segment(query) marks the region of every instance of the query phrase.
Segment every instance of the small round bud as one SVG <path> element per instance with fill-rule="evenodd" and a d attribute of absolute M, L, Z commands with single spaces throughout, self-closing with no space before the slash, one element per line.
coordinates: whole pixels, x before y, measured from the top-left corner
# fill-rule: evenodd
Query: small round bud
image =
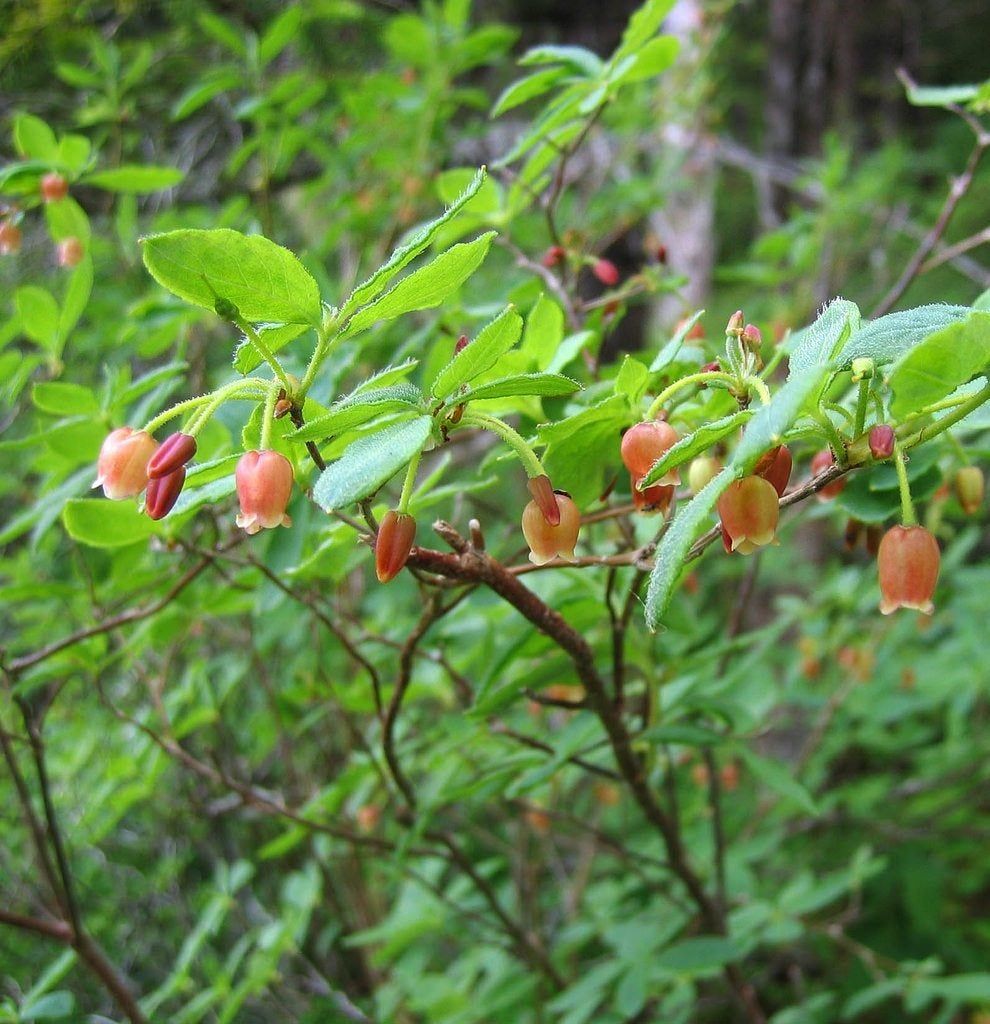
<path fill-rule="evenodd" d="M 157 521 L 165 517 L 173 508 L 182 490 L 186 474 L 185 468 L 181 466 L 166 476 L 153 479 L 149 479 L 145 499 L 145 512 L 152 519 Z"/>
<path fill-rule="evenodd" d="M 743 311 L 741 309 L 734 312 L 728 320 L 725 331 L 726 336 L 733 336 L 737 337 L 741 336 L 744 326 L 745 319 Z"/>
<path fill-rule="evenodd" d="M 552 268 L 562 263 L 566 257 L 566 253 L 563 247 L 559 245 L 552 245 L 545 252 L 541 260 L 542 265 L 547 268 Z"/>
<path fill-rule="evenodd" d="M 44 202 L 48 203 L 60 201 L 68 195 L 69 187 L 68 181 L 60 174 L 52 172 L 44 175 L 40 182 L 40 191 Z"/>
<path fill-rule="evenodd" d="M 869 448 L 874 459 L 883 460 L 890 458 L 893 453 L 896 438 L 893 428 L 887 424 L 879 424 L 872 427 L 869 433 Z"/>
<path fill-rule="evenodd" d="M 607 287 L 614 287 L 620 282 L 620 273 L 616 265 L 609 260 L 602 258 L 595 261 L 592 267 L 592 271 L 594 275 L 601 283 Z"/>
<path fill-rule="evenodd" d="M 880 610 L 885 615 L 903 607 L 931 614 L 934 609 L 932 601 L 939 573 L 940 553 L 937 541 L 929 531 L 920 526 L 896 526 L 887 531 L 880 544 L 877 558 L 881 595 Z"/>
<path fill-rule="evenodd" d="M 875 365 L 873 359 L 869 357 L 860 357 L 853 360 L 851 366 L 853 382 L 858 382 L 864 379 L 871 379 L 875 371 Z"/>
<path fill-rule="evenodd" d="M 82 243 L 77 237 L 69 237 L 58 243 L 56 249 L 56 260 L 59 267 L 72 268 L 78 265 L 84 256 L 84 248 Z"/>
<path fill-rule="evenodd" d="M 693 494 L 699 493 L 722 469 L 720 461 L 715 456 L 700 456 L 692 461 L 688 473 L 688 486 Z"/>
<path fill-rule="evenodd" d="M 964 512 L 968 515 L 974 515 L 982 505 L 984 498 L 985 484 L 983 471 L 978 466 L 965 466 L 958 469 L 955 475 L 953 483 L 956 496 Z"/>
<path fill-rule="evenodd" d="M 22 232 L 18 226 L 8 220 L 0 221 L 0 255 L 15 255 L 20 251 L 22 243 Z"/>
<path fill-rule="evenodd" d="M 412 548 L 416 531 L 416 520 L 411 514 L 390 510 L 385 515 L 380 523 L 376 539 L 375 552 L 376 575 L 380 583 L 388 583 L 399 573 L 406 563 Z"/>
<path fill-rule="evenodd" d="M 197 443 L 194 437 L 177 431 L 164 440 L 149 462 L 148 467 L 148 475 L 150 479 L 154 479 L 166 476 L 190 461 L 196 453 Z"/>

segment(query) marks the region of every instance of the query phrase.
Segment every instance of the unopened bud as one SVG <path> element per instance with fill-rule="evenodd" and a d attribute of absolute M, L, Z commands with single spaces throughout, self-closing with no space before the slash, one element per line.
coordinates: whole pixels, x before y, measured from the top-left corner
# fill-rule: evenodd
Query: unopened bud
<path fill-rule="evenodd" d="M 185 433 L 177 432 L 166 438 L 151 458 L 148 464 L 148 478 L 153 479 L 164 477 L 189 462 L 196 453 L 197 445 L 195 438 Z"/>
<path fill-rule="evenodd" d="M 275 419 L 280 419 L 289 414 L 292 408 L 292 402 L 285 398 L 281 398 L 276 403 L 274 407 L 273 414 Z"/>
<path fill-rule="evenodd" d="M 853 360 L 851 365 L 853 382 L 858 382 L 864 379 L 869 379 L 873 377 L 875 370 L 875 365 L 873 359 L 869 357 L 860 357 Z"/>
<path fill-rule="evenodd" d="M 548 476 L 546 474 L 530 478 L 527 482 L 528 490 L 542 513 L 549 526 L 557 526 L 560 522 L 560 511 L 552 485 Z"/>
<path fill-rule="evenodd" d="M 592 267 L 593 273 L 598 280 L 607 287 L 614 287 L 620 282 L 620 273 L 616 265 L 609 260 L 603 258 L 595 261 Z"/>
<path fill-rule="evenodd" d="M 376 539 L 375 552 L 376 574 L 379 582 L 386 583 L 392 580 L 399 573 L 406 563 L 412 548 L 416 531 L 416 520 L 411 514 L 390 510 L 385 515 L 380 523 Z"/>
<path fill-rule="evenodd" d="M 469 343 L 469 339 L 467 335 L 462 334 L 457 341 L 454 348 L 454 354 L 457 355 L 466 348 Z"/>
<path fill-rule="evenodd" d="M 167 475 L 149 480 L 147 487 L 145 501 L 145 513 L 153 520 L 159 520 L 165 517 L 173 508 L 182 490 L 184 484 L 186 473 L 184 466 L 180 467 Z"/>
<path fill-rule="evenodd" d="M 741 333 L 740 338 L 743 344 L 752 352 L 759 352 L 762 345 L 762 335 L 758 327 L 752 324 L 746 324 Z"/>
<path fill-rule="evenodd" d="M 561 245 L 553 245 L 547 249 L 542 258 L 541 262 L 544 267 L 551 268 L 563 262 L 567 253 Z"/>
<path fill-rule="evenodd" d="M 727 323 L 725 331 L 726 336 L 734 336 L 739 337 L 743 330 L 745 319 L 743 311 L 740 309 L 733 313 Z"/>
<path fill-rule="evenodd" d="M 888 459 L 893 454 L 895 442 L 895 434 L 893 428 L 887 424 L 878 424 L 871 428 L 869 435 L 869 446 L 873 459 L 882 460 Z"/>
<path fill-rule="evenodd" d="M 954 479 L 954 488 L 956 496 L 964 512 L 968 515 L 974 515 L 983 503 L 985 486 L 984 475 L 981 469 L 976 466 L 964 466 L 957 470 Z"/>
<path fill-rule="evenodd" d="M 0 255 L 15 255 L 20 251 L 22 243 L 22 232 L 18 226 L 9 221 L 5 220 L 0 223 Z"/>
<path fill-rule="evenodd" d="M 56 259 L 59 267 L 72 268 L 80 263 L 84 255 L 84 248 L 82 243 L 77 237 L 69 237 L 58 243 L 56 250 Z"/>

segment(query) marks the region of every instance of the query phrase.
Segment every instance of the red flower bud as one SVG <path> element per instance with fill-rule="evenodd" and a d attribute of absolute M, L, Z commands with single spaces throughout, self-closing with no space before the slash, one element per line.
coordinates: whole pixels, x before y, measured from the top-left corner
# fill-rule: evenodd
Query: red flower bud
<path fill-rule="evenodd" d="M 186 474 L 185 468 L 181 466 L 166 476 L 148 480 L 145 502 L 145 512 L 152 519 L 157 521 L 166 516 L 173 508 L 183 487 Z"/>
<path fill-rule="evenodd" d="M 58 266 L 71 269 L 80 263 L 84 255 L 84 248 L 81 241 L 75 237 L 70 237 L 58 243 L 56 250 L 56 258 Z"/>
<path fill-rule="evenodd" d="M 117 500 L 134 497 L 144 489 L 148 482 L 147 465 L 158 445 L 146 431 L 136 431 L 129 427 L 121 427 L 111 432 L 102 443 L 97 465 L 97 477 L 92 487 L 102 486 L 106 497 Z"/>
<path fill-rule="evenodd" d="M 456 355 L 465 349 L 469 343 L 469 339 L 467 335 L 462 334 L 460 336 L 455 344 L 454 353 Z"/>
<path fill-rule="evenodd" d="M 893 428 L 886 424 L 879 424 L 872 427 L 868 436 L 869 448 L 874 459 L 883 460 L 890 458 L 894 451 L 895 435 Z"/>
<path fill-rule="evenodd" d="M 195 438 L 187 434 L 175 432 L 164 440 L 148 464 L 148 475 L 150 479 L 154 479 L 166 476 L 190 461 L 198 448 Z"/>
<path fill-rule="evenodd" d="M 560 510 L 557 503 L 555 494 L 549 477 L 545 475 L 530 478 L 527 483 L 527 487 L 547 522 L 551 526 L 557 526 L 560 521 Z"/>
<path fill-rule="evenodd" d="M 15 255 L 20 251 L 22 242 L 22 234 L 20 228 L 9 221 L 0 222 L 0 255 Z"/>
<path fill-rule="evenodd" d="M 968 515 L 974 515 L 983 503 L 985 486 L 983 471 L 978 466 L 964 466 L 957 470 L 954 479 L 954 489 L 958 500 L 964 512 Z"/>
<path fill-rule="evenodd" d="M 679 434 L 665 421 L 645 421 L 634 425 L 622 437 L 620 452 L 623 463 L 633 476 L 640 478 L 646 475 L 659 458 L 679 440 Z M 676 484 L 680 482 L 679 472 L 675 469 L 659 480 L 657 484 Z"/>
<path fill-rule="evenodd" d="M 598 280 L 607 287 L 614 287 L 620 282 L 620 273 L 615 264 L 606 259 L 597 259 L 592 267 L 593 273 Z"/>
<path fill-rule="evenodd" d="M 43 200 L 46 203 L 58 201 L 65 198 L 69 190 L 69 186 L 67 181 L 62 175 L 53 172 L 44 175 L 41 180 L 40 185 L 40 189 Z"/>
<path fill-rule="evenodd" d="M 525 507 L 522 517 L 522 529 L 530 551 L 530 561 L 538 565 L 545 564 L 557 556 L 567 561 L 575 561 L 574 551 L 580 527 L 580 512 L 570 496 L 560 491 L 554 492 L 559 511 L 560 520 L 558 525 L 550 526 L 536 501 L 530 501 Z"/>
<path fill-rule="evenodd" d="M 668 252 L 666 246 L 660 243 L 655 250 L 655 257 L 658 263 L 665 265 L 668 259 Z"/>
<path fill-rule="evenodd" d="M 390 510 L 385 515 L 380 523 L 376 539 L 375 552 L 376 575 L 380 583 L 386 583 L 392 580 L 403 568 L 408 558 L 414 542 L 416 530 L 416 522 L 414 517 L 406 513 Z"/>
<path fill-rule="evenodd" d="M 836 463 L 832 449 L 826 449 L 817 453 L 813 458 L 811 464 L 811 473 L 814 478 Z M 818 500 L 825 501 L 836 497 L 844 489 L 846 482 L 845 478 L 838 478 L 820 489 L 817 493 Z"/>
<path fill-rule="evenodd" d="M 700 371 L 704 373 L 719 372 L 721 368 L 719 360 L 714 360 L 703 365 Z"/>
<path fill-rule="evenodd" d="M 633 502 L 637 511 L 646 512 L 657 512 L 666 513 L 674 497 L 675 491 L 675 485 L 665 485 L 656 484 L 641 490 L 637 487 L 641 477 L 631 474 Z"/>
<path fill-rule="evenodd" d="M 746 324 L 741 333 L 740 338 L 743 344 L 752 351 L 759 352 L 762 345 L 762 335 L 758 327 L 752 324 Z"/>
<path fill-rule="evenodd" d="M 688 486 L 693 494 L 699 493 L 722 469 L 720 461 L 715 456 L 700 456 L 692 461 L 688 473 Z"/>
<path fill-rule="evenodd" d="M 887 531 L 880 543 L 877 559 L 881 592 L 880 611 L 886 615 L 901 607 L 915 609 L 930 615 L 934 608 L 932 601 L 939 573 L 940 553 L 936 539 L 928 530 L 919 526 L 896 526 Z"/>
<path fill-rule="evenodd" d="M 779 496 L 783 496 L 790 478 L 792 467 L 792 456 L 787 446 L 778 446 L 764 454 L 758 461 L 754 469 L 754 475 L 761 477 L 771 483 Z"/>
<path fill-rule="evenodd" d="M 565 260 L 566 253 L 563 247 L 559 245 L 552 245 L 544 254 L 541 261 L 542 265 L 547 268 L 551 268 L 559 264 Z"/>
<path fill-rule="evenodd" d="M 725 331 L 727 336 L 735 335 L 740 336 L 743 330 L 745 317 L 741 309 L 734 312 L 727 323 Z"/>
<path fill-rule="evenodd" d="M 718 501 L 718 510 L 721 520 L 723 540 L 729 550 L 745 554 L 753 552 L 756 548 L 771 543 L 775 535 L 779 517 L 779 500 L 773 485 L 761 477 L 749 476 L 730 484 Z"/>
<path fill-rule="evenodd" d="M 241 511 L 235 518 L 236 525 L 242 528 L 250 535 L 256 534 L 263 528 L 274 528 L 278 526 L 291 526 L 291 519 L 285 512 L 291 495 L 293 483 L 293 470 L 289 460 L 275 451 L 247 451 L 239 460 L 235 473 L 235 482 Z"/>

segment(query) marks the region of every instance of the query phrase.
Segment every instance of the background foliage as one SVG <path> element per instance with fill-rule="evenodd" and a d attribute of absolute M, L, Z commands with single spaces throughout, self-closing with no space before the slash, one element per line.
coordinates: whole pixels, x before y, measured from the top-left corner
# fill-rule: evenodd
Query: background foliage
<path fill-rule="evenodd" d="M 901 60 L 919 81 L 978 83 L 986 74 L 970 20 L 926 22 L 926 4 L 868 26 L 828 4 L 685 4 L 702 18 L 657 36 L 663 2 L 602 19 L 574 4 L 569 23 L 534 5 L 304 3 L 300 5 L 13 3 L 0 49 L 5 125 L 0 201 L 24 234 L 20 254 L 0 258 L 0 635 L 4 672 L 0 704 L 0 1020 L 535 1022 L 980 1020 L 990 1008 L 985 731 L 986 532 L 944 486 L 962 462 L 986 459 L 988 420 L 981 410 L 911 458 L 912 493 L 944 549 L 936 616 L 880 618 L 873 560 L 842 542 L 845 521 L 892 522 L 899 504 L 892 466 L 853 475 L 835 503 L 807 502 L 783 519 L 781 545 L 749 560 L 712 552 L 677 583 L 681 557 L 650 588 L 664 628 L 644 625 L 649 558 L 663 518 L 633 514 L 617 443 L 649 395 L 722 353 L 721 325 L 738 305 L 764 330 L 766 359 L 842 359 L 849 337 L 887 363 L 897 346 L 924 342 L 927 383 L 897 391 L 899 420 L 986 367 L 946 365 L 967 316 L 966 351 L 984 352 L 987 307 L 985 126 L 986 88 L 946 96 L 906 92 L 893 73 Z M 246 540 L 233 528 L 233 462 L 260 437 L 260 413 L 225 404 L 200 436 L 199 468 L 175 512 L 160 524 L 86 493 L 105 433 L 263 366 L 193 276 L 179 288 L 155 262 L 153 234 L 201 229 L 263 234 L 301 257 L 292 309 L 275 310 L 252 286 L 237 301 L 247 318 L 307 322 L 265 334 L 290 374 L 305 375 L 319 302 L 342 304 L 416 229 L 454 202 L 475 179 L 476 193 L 438 227 L 416 269 L 455 245 L 461 262 L 429 277 L 440 298 L 425 303 L 423 280 L 360 321 L 320 371 L 305 418 L 312 423 L 387 366 L 373 388 L 412 384 L 447 399 L 461 382 L 449 361 L 461 333 L 474 337 L 511 302 L 500 359 L 470 386 L 512 374 L 557 373 L 558 384 L 478 400 L 537 441 L 549 473 L 590 516 L 581 545 L 589 566 L 524 574 L 519 465 L 487 435 L 465 430 L 424 458 L 411 504 L 425 546 L 431 519 L 481 523 L 487 549 L 583 638 L 616 696 L 615 712 L 598 714 L 568 651 L 484 585 L 425 588 L 408 572 L 386 588 L 374 583 L 369 548 L 306 496 L 318 477 L 286 418 L 274 441 L 296 464 L 295 527 Z M 608 723 L 617 719 L 713 908 L 707 920 L 616 758 Z M 314 437 L 329 462 L 382 421 L 340 419 Z M 714 422 L 738 407 L 713 388 L 678 409 L 688 427 Z M 898 280 L 945 209 L 947 177 L 970 172 L 967 187 L 901 291 Z M 822 438 L 789 418 L 800 486 Z M 41 205 L 37 180 L 53 168 L 71 179 L 70 199 Z M 57 267 L 54 246 L 73 236 L 85 246 L 78 266 Z M 622 281 L 609 291 L 591 273 L 600 255 L 619 266 Z M 786 124 L 778 116 L 788 73 L 801 84 Z M 376 517 L 395 504 L 400 476 L 367 509 Z M 551 243 L 573 254 L 559 272 L 540 262 Z M 339 509 L 364 494 L 325 494 L 317 503 Z M 676 329 L 704 305 L 703 334 Z M 693 542 L 682 526 L 663 551 Z M 773 422 L 746 456 L 770 444 Z M 380 712 L 401 693 L 401 716 Z"/>

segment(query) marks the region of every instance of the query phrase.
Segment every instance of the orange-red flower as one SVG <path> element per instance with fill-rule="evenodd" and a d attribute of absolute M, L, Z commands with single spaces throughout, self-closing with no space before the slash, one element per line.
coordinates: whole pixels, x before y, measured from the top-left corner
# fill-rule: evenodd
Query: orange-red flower
<path fill-rule="evenodd" d="M 680 439 L 676 430 L 664 421 L 645 421 L 634 425 L 623 435 L 620 450 L 622 461 L 633 477 L 641 478 L 646 475 L 659 458 Z M 660 484 L 677 484 L 681 481 L 676 468 L 655 483 Z"/>
<path fill-rule="evenodd" d="M 773 485 L 761 477 L 749 476 L 732 483 L 720 497 L 717 506 L 721 521 L 723 543 L 728 551 L 748 554 L 774 540 L 779 517 L 779 502 L 777 493 Z"/>
<path fill-rule="evenodd" d="M 527 504 L 522 514 L 522 529 L 530 551 L 530 561 L 540 566 L 557 557 L 567 561 L 575 561 L 574 551 L 580 527 L 580 514 L 578 508 L 567 493 L 558 491 L 554 493 L 560 516 L 558 525 L 550 525 L 535 499 Z"/>
<path fill-rule="evenodd" d="M 136 496 L 144 489 L 148 482 L 147 467 L 158 446 L 152 437 L 145 431 L 137 431 L 129 427 L 121 427 L 111 432 L 104 441 L 99 454 L 97 466 L 97 477 L 92 487 L 102 486 L 105 496 L 111 499 L 118 500 Z"/>
<path fill-rule="evenodd" d="M 915 609 L 930 615 L 934 609 L 932 601 L 939 573 L 940 553 L 936 539 L 928 530 L 920 526 L 896 526 L 887 531 L 880 543 L 877 559 L 881 592 L 880 611 L 886 615 L 901 607 Z"/>
<path fill-rule="evenodd" d="M 790 478 L 792 467 L 792 456 L 787 446 L 777 446 L 764 454 L 758 461 L 754 468 L 754 475 L 761 477 L 772 484 L 778 496 L 783 496 Z"/>
<path fill-rule="evenodd" d="M 293 473 L 291 463 L 277 451 L 247 451 L 239 460 L 235 473 L 235 482 L 241 511 L 236 517 L 236 524 L 252 536 L 264 528 L 274 528 L 280 526 L 291 526 L 291 520 L 286 511 L 293 487 Z"/>

